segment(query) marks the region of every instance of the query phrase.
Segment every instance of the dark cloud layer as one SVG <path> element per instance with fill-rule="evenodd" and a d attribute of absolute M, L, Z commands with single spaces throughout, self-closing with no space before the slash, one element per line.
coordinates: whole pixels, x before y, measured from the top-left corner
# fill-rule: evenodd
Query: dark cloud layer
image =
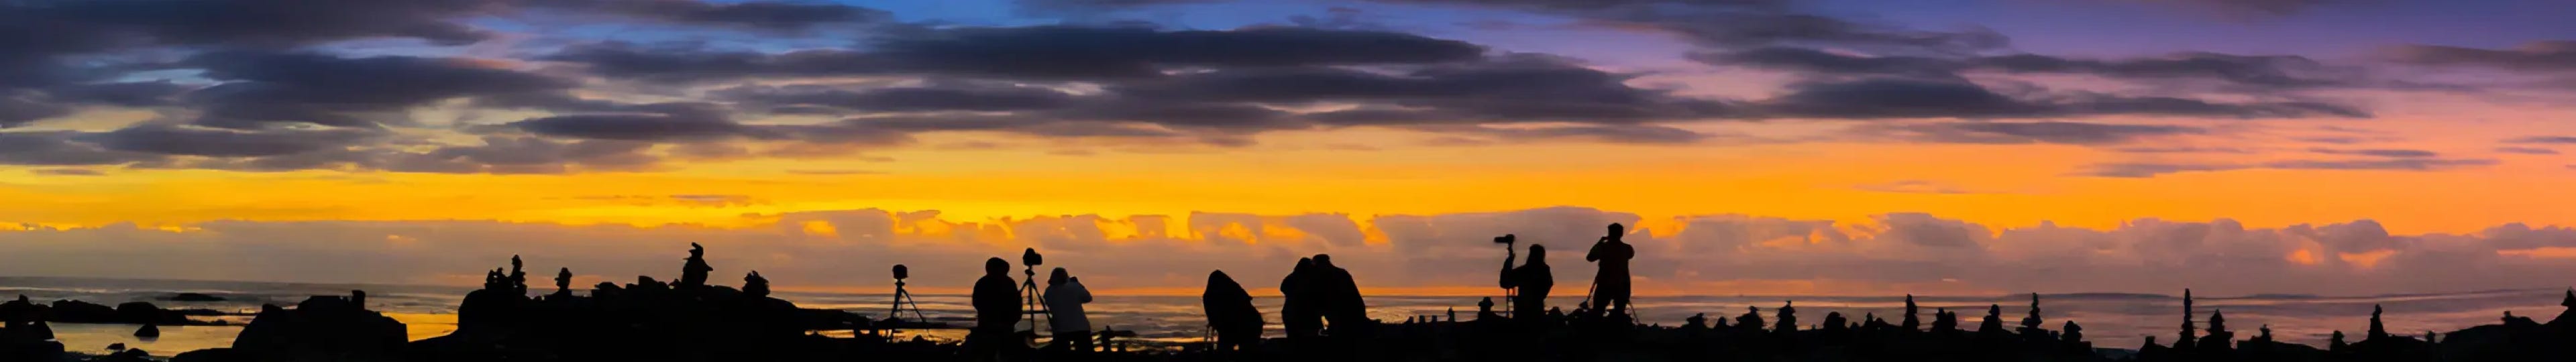
<path fill-rule="evenodd" d="M 2370 117 L 2367 111 L 2340 105 L 2312 102 L 2217 103 L 2187 98 L 2080 93 L 2019 99 L 1967 81 L 1905 78 L 1870 78 L 1850 81 L 1821 81 L 1790 85 L 1788 94 L 1756 103 L 1766 117 L 1871 119 L 1880 118 L 2018 118 L 2105 115 L 2146 115 L 2251 118 Z"/>
<path fill-rule="evenodd" d="M 2243 170 L 2357 170 L 2402 171 L 2436 171 L 2496 165 L 2500 161 L 2493 159 L 2465 159 L 2421 157 L 2387 158 L 2347 160 L 2287 160 L 2240 164 L 2224 163 L 2113 163 L 2094 165 L 2078 173 L 2082 175 L 2104 177 L 2143 178 L 2175 173 Z"/>
<path fill-rule="evenodd" d="M 692 0 L 534 0 L 532 6 L 581 13 L 604 13 L 647 20 L 682 24 L 727 26 L 776 31 L 793 31 L 834 24 L 864 24 L 890 21 L 892 14 L 876 9 L 817 1 L 753 1 L 729 3 L 715 3 Z"/>
<path fill-rule="evenodd" d="M 2205 134 L 2201 127 L 2059 120 L 2103 116 L 2191 118 L 2361 118 L 2370 110 L 2297 94 L 2309 90 L 2372 86 L 2356 74 L 2303 57 L 2184 52 L 2153 57 L 2093 58 L 2010 53 L 2008 37 L 1980 28 L 1929 30 L 1820 14 L 1789 0 L 1375 0 L 1383 3 L 1508 9 L 1575 19 L 1584 25 L 1678 35 L 1702 63 L 1788 72 L 1796 80 L 1765 97 L 1719 98 L 1642 85 L 1649 74 L 1597 67 L 1563 55 L 1523 53 L 1340 20 L 1221 29 L 1180 29 L 1130 23 L 1103 25 L 970 26 L 899 21 L 886 11 L 829 2 L 657 0 L 369 0 L 310 4 L 288 0 L 39 0 L 0 4 L 0 128 L 26 128 L 95 108 L 145 109 L 163 116 L 119 131 L 14 132 L 25 143 L 0 151 L 0 163 L 259 170 L 328 169 L 421 172 L 566 172 L 652 169 L 666 158 L 708 160 L 834 154 L 913 144 L 922 133 L 970 132 L 1242 148 L 1269 132 L 1355 128 L 1399 129 L 1481 144 L 1551 141 L 1692 145 L 1735 135 L 1694 131 L 1691 122 L 1861 120 L 1875 140 L 1958 143 L 2035 143 L 2142 148 L 2141 140 Z M 548 29 L 508 44 L 482 43 L 503 33 L 476 27 L 485 19 L 684 30 L 714 39 L 659 43 L 623 42 L 655 36 L 553 38 Z M 2217 96 L 2059 90 L 1971 77 L 1985 75 L 2089 75 L 2137 85 L 2212 84 L 2236 92 Z M 2543 43 L 2512 50 L 2438 49 L 2411 52 L 2410 62 L 2528 68 L 2548 61 L 2561 46 Z M 417 44 L 508 46 L 530 59 L 489 59 L 427 54 Z M 1155 0 L 1024 1 L 1038 11 L 1124 8 L 1194 2 Z M 728 37 L 789 37 L 794 45 L 728 41 Z M 401 46 L 378 48 L 348 41 L 399 39 Z M 495 151 L 556 156 L 509 160 Z M 454 119 L 414 119 L 432 108 Z"/>
<path fill-rule="evenodd" d="M 1953 122 L 1891 125 L 1864 127 L 1862 133 L 1891 133 L 1900 138 L 1923 142 L 1990 144 L 2015 144 L 2034 143 L 2088 145 L 2103 145 L 2127 143 L 2143 138 L 2176 135 L 2202 134 L 2208 131 L 2197 127 L 2166 125 L 2139 125 L 2049 121 L 2045 122 Z"/>
<path fill-rule="evenodd" d="M 2198 52 L 2179 53 L 2164 56 L 2114 59 L 2082 59 L 2033 54 L 1946 57 L 1934 56 L 1872 56 L 1836 53 L 1807 48 L 1765 47 L 1739 51 L 1693 54 L 1692 59 L 1715 65 L 1778 69 L 1825 74 L 1881 74 L 1949 78 L 1962 72 L 1979 71 L 2044 74 L 2079 74 L 2126 80 L 2149 81 L 2176 79 L 2195 79 L 2221 82 L 2233 86 L 2272 89 L 2358 85 L 2357 75 L 2350 70 L 2333 68 L 2311 59 L 2297 56 L 2253 56 Z"/>
<path fill-rule="evenodd" d="M 1259 67 L 1437 63 L 1478 59 L 1486 49 L 1473 44 L 1393 32 L 1289 28 L 1257 28 L 1226 31 L 1170 30 L 1128 26 L 1036 26 L 1003 28 L 955 28 L 893 34 L 872 40 L 868 50 L 809 50 L 774 54 L 694 48 L 658 48 L 618 43 L 575 47 L 549 57 L 554 60 L 587 64 L 597 73 L 610 76 L 676 81 L 723 79 L 751 76 L 815 76 L 885 74 L 936 74 L 975 77 L 1055 79 L 1146 78 L 1164 76 L 1166 67 Z"/>
<path fill-rule="evenodd" d="M 203 68 L 205 77 L 223 82 L 192 93 L 188 96 L 204 110 L 197 124 L 217 127 L 253 128 L 272 123 L 302 123 L 346 127 L 372 127 L 387 123 L 402 123 L 402 118 L 386 118 L 384 114 L 455 98 L 567 89 L 577 84 L 569 80 L 482 65 L 467 59 L 385 56 L 354 58 L 307 52 L 219 51 L 194 56 L 185 63 Z"/>
<path fill-rule="evenodd" d="M 2511 48 L 2493 49 L 2430 45 L 2410 45 L 2394 47 L 2389 52 L 2389 56 L 2396 61 L 2414 64 L 2444 66 L 2471 66 L 2513 70 L 2550 71 L 2576 71 L 2576 41 L 2558 40 L 2554 41 L 2535 41 Z"/>

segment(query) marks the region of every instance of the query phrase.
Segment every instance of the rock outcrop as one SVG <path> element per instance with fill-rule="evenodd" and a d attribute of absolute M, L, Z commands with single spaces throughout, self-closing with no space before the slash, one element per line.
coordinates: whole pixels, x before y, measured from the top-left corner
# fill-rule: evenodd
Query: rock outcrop
<path fill-rule="evenodd" d="M 356 297 L 328 296 L 313 296 L 290 309 L 267 304 L 235 339 L 229 352 L 213 352 L 197 358 L 236 358 L 232 359 L 210 359 L 206 361 L 392 361 L 401 359 L 408 336 L 405 324 L 352 302 Z"/>

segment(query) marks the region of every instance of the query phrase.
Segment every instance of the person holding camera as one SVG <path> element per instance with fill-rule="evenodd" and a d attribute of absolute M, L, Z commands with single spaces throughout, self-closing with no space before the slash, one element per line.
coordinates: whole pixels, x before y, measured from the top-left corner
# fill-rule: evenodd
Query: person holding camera
<path fill-rule="evenodd" d="M 1591 305 L 1596 310 L 1606 310 L 1609 316 L 1624 318 L 1630 305 L 1631 282 L 1629 264 L 1635 253 L 1633 247 L 1623 242 L 1624 227 L 1616 222 L 1607 226 L 1607 234 L 1592 246 L 1587 255 L 1585 260 L 1598 262 L 1600 268 L 1594 283 L 1595 290 Z"/>
<path fill-rule="evenodd" d="M 1545 261 L 1546 249 L 1541 245 L 1534 244 L 1529 246 L 1530 255 L 1525 263 L 1517 267 L 1511 265 L 1511 256 L 1507 256 L 1505 267 L 1500 276 L 1500 286 L 1506 289 L 1518 289 L 1512 300 L 1512 312 L 1514 318 L 1526 321 L 1537 321 L 1544 317 L 1546 308 L 1545 301 L 1553 286 L 1553 278 L 1551 269 Z M 1500 238 L 1505 243 L 1510 243 L 1515 236 L 1507 235 Z"/>
<path fill-rule="evenodd" d="M 1093 346 L 1089 337 L 1090 333 L 1088 319 L 1084 311 L 1083 304 L 1092 302 L 1092 295 L 1076 278 L 1070 277 L 1066 269 L 1060 267 L 1053 270 L 1048 281 L 1050 285 L 1044 293 L 1045 304 L 1051 318 L 1050 325 L 1058 342 L 1079 352 L 1090 352 Z"/>

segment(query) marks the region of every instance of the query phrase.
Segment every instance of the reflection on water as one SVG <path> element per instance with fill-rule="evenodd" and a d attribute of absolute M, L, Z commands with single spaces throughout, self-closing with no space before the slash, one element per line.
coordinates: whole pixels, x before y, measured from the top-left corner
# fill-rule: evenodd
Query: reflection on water
<path fill-rule="evenodd" d="M 58 341 L 64 342 L 66 351 L 96 354 L 109 353 L 107 347 L 112 344 L 123 343 L 129 348 L 141 348 L 156 356 L 170 356 L 182 352 L 208 348 L 229 347 L 233 338 L 240 333 L 241 327 L 235 326 L 160 326 L 161 337 L 149 340 L 139 339 L 131 335 L 140 327 L 136 325 L 111 324 L 53 323 L 49 326 L 54 330 Z"/>
<path fill-rule="evenodd" d="M 2199 298 L 2195 315 L 2204 320 L 2212 310 L 2225 310 L 2231 326 L 2249 336 L 2256 327 L 2270 324 L 2279 340 L 2322 346 L 2332 330 L 2361 333 L 2373 304 L 2386 304 L 2386 323 L 2393 332 L 2451 331 L 2475 325 L 2496 323 L 2505 310 L 2544 320 L 2561 312 L 2559 290 L 2519 290 L 2353 297 L 2281 295 Z M 244 313 L 256 312 L 262 303 L 291 305 L 310 295 L 341 295 L 352 289 L 368 290 L 371 307 L 407 324 L 413 339 L 439 336 L 454 331 L 454 308 L 469 288 L 236 282 L 35 278 L 0 278 L 0 295 L 24 294 L 38 300 L 77 299 L 111 305 L 128 301 L 150 301 L 168 308 L 203 308 Z M 2087 337 L 2104 347 L 2135 348 L 2144 336 L 2170 336 L 2181 319 L 2179 298 L 2164 295 L 2091 293 L 2044 296 L 2042 308 L 2050 329 L 2071 318 L 2085 327 Z M 1742 314 L 1747 306 L 1760 306 L 1767 321 L 1784 299 L 1795 299 L 1804 321 L 1821 321 L 1827 312 L 1841 312 L 1854 321 L 1873 313 L 1892 322 L 1901 319 L 1902 297 L 1639 297 L 1637 308 L 1646 322 L 1673 325 L 1697 312 L 1715 317 Z M 1140 341 L 1197 341 L 1206 334 L 1197 296 L 1097 296 L 1087 307 L 1095 326 L 1137 331 Z M 163 354 L 227 345 L 239 327 L 168 326 L 159 340 L 144 343 L 130 336 L 135 326 L 58 324 L 57 336 L 75 351 L 99 351 L 111 343 L 125 343 Z M 1477 297 L 1370 296 L 1372 318 L 1398 322 L 1417 315 L 1443 315 L 1454 306 L 1462 318 L 1472 318 Z M 2005 324 L 2014 326 L 2027 311 L 2028 295 L 1918 297 L 1927 323 L 1934 308 L 1947 308 L 1962 315 L 1962 326 L 1975 326 L 1989 304 L 2000 304 Z M 783 292 L 777 295 L 804 307 L 842 309 L 880 318 L 887 312 L 889 295 Z M 973 324 L 969 297 L 956 295 L 915 295 L 929 319 L 963 326 Z M 175 302 L 156 299 L 175 292 L 199 292 L 230 298 L 220 302 Z M 1255 298 L 1257 307 L 1268 315 L 1272 337 L 1282 333 L 1278 324 L 1279 298 Z M 963 330 L 909 330 L 897 336 L 952 340 L 962 337 Z M 1580 297 L 1552 298 L 1550 304 L 1571 307 Z M 226 317 L 239 323 L 248 317 Z"/>

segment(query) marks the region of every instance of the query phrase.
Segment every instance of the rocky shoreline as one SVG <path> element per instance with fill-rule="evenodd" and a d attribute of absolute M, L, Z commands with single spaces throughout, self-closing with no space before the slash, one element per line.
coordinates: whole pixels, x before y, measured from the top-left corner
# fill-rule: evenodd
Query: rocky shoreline
<path fill-rule="evenodd" d="M 1973 326 L 1951 310 L 1932 310 L 1926 324 L 1909 296 L 1903 315 L 1853 317 L 1828 312 L 1819 323 L 1801 324 L 1793 302 L 1767 312 L 1756 308 L 1734 318 L 1695 316 L 1670 327 L 1639 324 L 1617 316 L 1507 318 L 1486 310 L 1470 321 L 1415 320 L 1336 329 L 1332 336 L 1264 339 L 1245 351 L 1216 352 L 1199 343 L 1173 349 L 1127 350 L 1108 332 L 1101 351 L 1070 351 L 1041 344 L 1026 330 L 999 355 L 1006 360 L 1189 361 L 1212 360 L 1308 361 L 1317 360 L 1400 361 L 1591 361 L 1782 360 L 1823 361 L 2556 361 L 2576 357 L 2576 291 L 2569 291 L 2561 305 L 2571 308 L 2545 323 L 2508 314 L 2498 323 L 2419 337 L 2391 334 L 2375 315 L 2357 342 L 2346 343 L 2340 331 L 2327 347 L 2275 342 L 2267 326 L 2240 339 L 2218 310 L 2199 320 L 2187 294 L 2176 344 L 2157 344 L 2152 337 L 2135 351 L 2104 348 L 2085 339 L 2079 322 L 2063 321 L 2052 329 L 2037 295 L 2032 296 L 2030 313 L 2008 327 L 1999 305 L 1989 307 Z M 845 311 L 804 308 L 769 295 L 768 280 L 752 271 L 737 288 L 707 283 L 711 269 L 694 255 L 679 279 L 669 283 L 643 276 L 628 284 L 601 283 L 579 293 L 570 286 L 571 270 L 559 270 L 551 293 L 531 294 L 522 262 L 488 272 L 485 287 L 467 294 L 458 310 L 458 330 L 446 336 L 410 341 L 401 322 L 367 308 L 365 292 L 311 297 L 293 306 L 264 305 L 228 347 L 180 352 L 166 360 L 186 362 L 313 361 L 693 361 L 956 360 L 967 357 L 961 344 L 889 337 L 892 328 L 936 327 L 869 318 Z M 74 300 L 41 304 L 21 298 L 0 305 L 0 361 L 140 361 L 161 359 L 138 349 L 100 357 L 67 353 L 51 337 L 47 322 L 179 325 L 210 310 L 165 310 L 140 301 L 111 307 Z M 852 331 L 849 337 L 826 337 L 816 331 Z"/>

